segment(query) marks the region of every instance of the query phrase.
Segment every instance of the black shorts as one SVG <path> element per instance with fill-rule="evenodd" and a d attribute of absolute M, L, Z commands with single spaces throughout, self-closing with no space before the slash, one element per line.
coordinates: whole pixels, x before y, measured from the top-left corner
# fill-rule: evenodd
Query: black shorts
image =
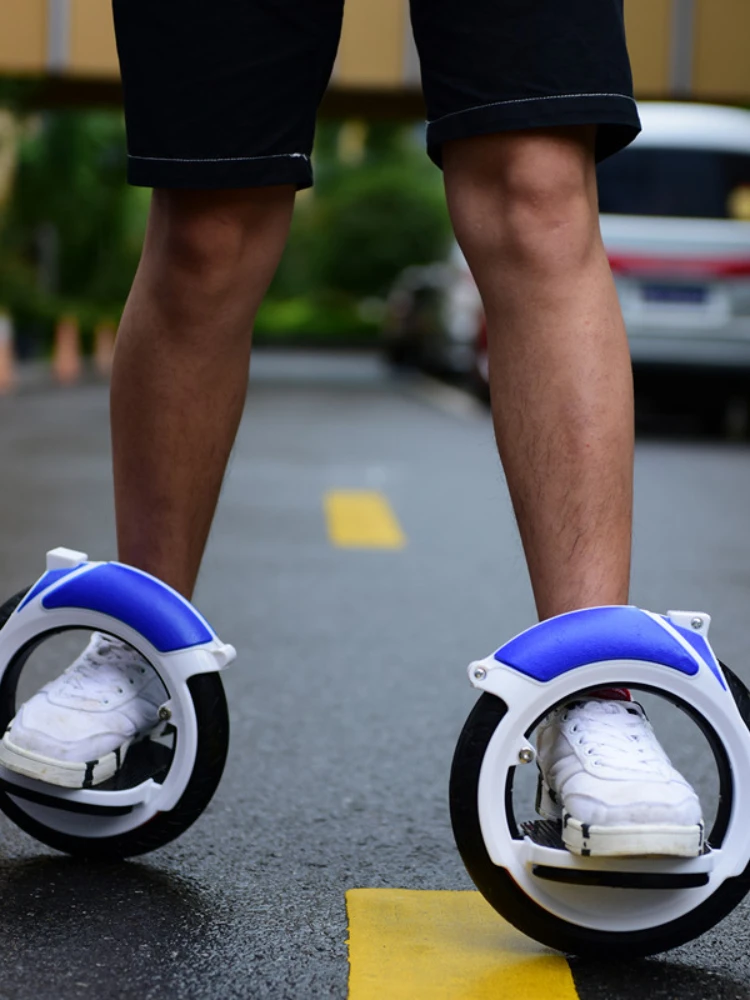
<path fill-rule="evenodd" d="M 178 188 L 233 188 L 285 184 L 307 187 L 312 183 L 311 154 L 317 109 L 332 71 L 340 34 L 343 0 L 112 0 L 123 81 L 129 152 L 129 180 L 136 185 Z M 427 138 L 429 156 L 440 166 L 443 142 L 500 131 L 583 124 L 597 124 L 597 153 L 599 160 L 628 144 L 639 130 L 623 22 L 623 0 L 410 0 L 428 115 Z"/>

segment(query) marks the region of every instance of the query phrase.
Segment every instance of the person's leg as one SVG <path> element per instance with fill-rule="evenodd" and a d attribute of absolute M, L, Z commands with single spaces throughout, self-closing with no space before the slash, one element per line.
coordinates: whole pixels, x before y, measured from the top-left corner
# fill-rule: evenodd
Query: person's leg
<path fill-rule="evenodd" d="M 192 592 L 245 395 L 253 318 L 278 262 L 288 230 L 295 190 L 312 185 L 311 155 L 317 107 L 334 64 L 344 0 L 319 0 L 302 6 L 295 0 L 277 0 L 272 4 L 226 0 L 194 5 L 175 0 L 113 0 L 128 136 L 128 180 L 155 190 L 143 256 L 118 335 L 112 386 L 112 425 L 119 558 L 165 580 L 188 597 Z"/>
<path fill-rule="evenodd" d="M 271 4 L 217 0 L 211 4 L 186 4 L 178 0 L 113 0 L 127 124 L 129 182 L 155 190 L 143 255 L 119 333 L 112 387 L 112 425 L 119 558 L 161 578 L 187 596 L 191 595 L 244 401 L 254 316 L 279 260 L 289 226 L 295 190 L 312 185 L 311 154 L 317 107 L 334 64 L 344 0 L 276 0 Z M 0 742 L 0 761 L 8 768 L 59 785 L 98 784 L 121 767 L 130 744 L 153 731 L 166 692 L 155 672 L 133 648 L 96 632 L 87 648 L 63 673 L 24 703 Z"/>
<path fill-rule="evenodd" d="M 628 345 L 611 274 L 599 231 L 594 162 L 594 126 L 476 136 L 446 143 L 442 149 L 446 188 L 454 229 L 479 288 L 487 316 L 492 409 L 497 440 L 526 555 L 539 615 L 543 618 L 584 606 L 627 603 L 631 538 L 633 439 L 632 381 Z"/>
<path fill-rule="evenodd" d="M 245 398 L 254 317 L 278 263 L 287 235 L 295 196 L 292 186 L 226 191 L 155 191 L 143 254 L 119 332 L 112 380 L 111 413 L 119 558 L 153 574 L 189 597 L 192 592 Z"/>
<path fill-rule="evenodd" d="M 443 145 L 446 190 L 455 232 L 478 284 L 487 316 L 492 407 L 497 440 L 524 547 L 540 619 L 587 606 L 628 602 L 631 537 L 633 451 L 632 377 L 627 339 L 598 225 L 593 125 L 466 137 Z M 607 690 L 570 701 L 545 718 L 536 733 L 540 781 L 539 812 L 548 819 L 565 819 L 560 830 L 564 843 L 575 853 L 698 855 L 703 847 L 704 832 L 699 799 L 689 783 L 671 766 L 640 706 L 630 701 L 628 692 Z"/>
<path fill-rule="evenodd" d="M 253 319 L 280 257 L 288 231 L 294 198 L 293 185 L 266 188 L 208 191 L 155 190 L 144 249 L 118 337 L 111 396 L 114 471 L 120 560 L 156 575 L 190 597 L 245 399 Z M 104 782 L 118 771 L 132 741 L 158 725 L 160 707 L 168 696 L 155 670 L 131 646 L 95 632 L 88 646 L 64 674 L 23 704 L 0 743 L 0 763 L 14 771 L 67 788 Z"/>
<path fill-rule="evenodd" d="M 536 0 L 535 4 L 469 0 L 410 0 L 428 110 L 427 147 L 433 162 L 443 167 L 453 224 L 482 294 L 488 319 L 492 403 L 497 439 L 519 525 L 540 618 L 583 607 L 627 601 L 631 539 L 633 432 L 631 375 L 626 338 L 598 226 L 594 162 L 617 152 L 634 139 L 640 128 L 626 46 L 622 0 Z M 700 853 L 703 841 L 700 802 L 686 781 L 670 767 L 641 710 L 625 692 L 608 691 L 560 706 L 539 727 L 536 735 L 540 773 L 540 811 L 549 818 L 568 817 L 563 831 L 577 828 L 581 839 L 565 841 L 572 850 L 595 854 L 670 853 Z M 665 808 L 671 832 L 662 837 Z"/>
<path fill-rule="evenodd" d="M 496 436 L 523 543 L 540 619 L 587 606 L 627 603 L 631 541 L 633 449 L 632 377 L 627 340 L 611 275 L 599 231 L 594 161 L 595 127 L 579 126 L 473 137 L 446 143 L 443 150 L 446 187 L 454 229 L 480 289 L 487 317 L 491 395 Z M 629 692 L 607 690 L 575 699 L 550 714 L 537 729 L 536 740 L 540 773 L 539 811 L 551 820 L 564 816 L 563 842 L 576 853 L 698 855 L 704 838 L 700 801 L 689 783 L 670 765 L 641 708 L 629 700 Z"/>

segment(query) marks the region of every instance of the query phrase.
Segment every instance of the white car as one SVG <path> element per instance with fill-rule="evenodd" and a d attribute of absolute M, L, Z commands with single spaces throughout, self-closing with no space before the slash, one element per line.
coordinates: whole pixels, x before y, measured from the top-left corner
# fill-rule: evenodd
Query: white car
<path fill-rule="evenodd" d="M 644 129 L 632 145 L 598 167 L 601 228 L 624 315 L 634 364 L 750 373 L 750 111 L 707 105 L 646 102 L 638 105 Z"/>
<path fill-rule="evenodd" d="M 393 364 L 410 365 L 455 378 L 471 376 L 474 367 L 476 338 L 482 322 L 482 306 L 478 291 L 459 247 L 454 243 L 448 261 L 408 268 L 395 281 L 388 298 L 382 336 L 385 355 Z"/>

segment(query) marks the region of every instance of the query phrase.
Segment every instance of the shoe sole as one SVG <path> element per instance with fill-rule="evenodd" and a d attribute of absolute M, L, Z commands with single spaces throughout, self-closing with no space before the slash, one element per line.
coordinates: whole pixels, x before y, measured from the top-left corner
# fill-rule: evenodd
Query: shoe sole
<path fill-rule="evenodd" d="M 544 819 L 562 821 L 562 839 L 565 846 L 570 852 L 583 857 L 632 857 L 655 856 L 696 857 L 701 855 L 705 848 L 705 828 L 702 822 L 696 825 L 652 824 L 630 825 L 616 827 L 585 824 L 569 814 L 563 815 L 558 798 L 541 779 L 538 784 L 536 810 Z"/>
<path fill-rule="evenodd" d="M 52 785 L 68 788 L 89 788 L 102 783 L 115 775 L 121 767 L 131 741 L 127 742 L 117 749 L 97 759 L 82 763 L 57 760 L 29 752 L 13 744 L 6 734 L 0 742 L 0 765 L 15 773 Z"/>
<path fill-rule="evenodd" d="M 619 827 L 611 826 L 596 826 L 583 823 L 566 814 L 563 818 L 562 839 L 567 849 L 574 854 L 586 857 L 642 857 L 647 856 L 698 857 L 704 852 L 704 823 L 691 826 L 660 824 L 629 825 Z"/>

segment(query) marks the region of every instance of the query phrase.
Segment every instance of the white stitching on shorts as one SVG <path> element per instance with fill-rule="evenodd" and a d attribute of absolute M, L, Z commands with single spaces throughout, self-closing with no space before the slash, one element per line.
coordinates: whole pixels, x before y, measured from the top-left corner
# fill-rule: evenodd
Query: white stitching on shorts
<path fill-rule="evenodd" d="M 636 103 L 632 96 L 613 93 L 580 93 L 576 94 L 553 95 L 542 97 L 530 98 L 493 102 L 464 109 L 444 115 L 437 119 L 427 122 L 428 127 L 451 117 L 490 107 L 503 106 L 564 99 L 593 98 L 620 98 Z"/>
<path fill-rule="evenodd" d="M 301 153 L 291 153 L 289 154 L 270 154 L 266 156 L 242 157 L 212 158 L 193 158 L 159 157 L 141 156 L 132 154 L 128 154 L 129 159 L 164 162 L 189 163 L 207 163 L 230 162 L 246 162 L 280 158 L 299 158 L 309 161 L 309 156 Z"/>

